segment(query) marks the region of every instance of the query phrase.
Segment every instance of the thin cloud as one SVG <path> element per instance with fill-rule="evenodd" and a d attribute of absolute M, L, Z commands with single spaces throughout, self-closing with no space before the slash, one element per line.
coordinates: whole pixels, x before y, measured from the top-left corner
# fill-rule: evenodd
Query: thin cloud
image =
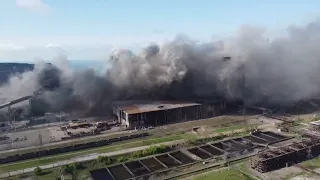
<path fill-rule="evenodd" d="M 42 0 L 16 0 L 16 5 L 20 8 L 21 8 L 33 11 L 42 12 L 48 12 L 50 9 L 49 5 L 47 4 Z"/>
<path fill-rule="evenodd" d="M 62 46 L 60 44 L 56 44 L 50 43 L 45 46 L 47 48 L 59 48 Z"/>
<path fill-rule="evenodd" d="M 10 51 L 15 50 L 13 51 L 20 50 L 24 50 L 25 48 L 25 47 L 13 44 L 0 44 L 0 52 L 1 50 L 6 51 Z"/>
<path fill-rule="evenodd" d="M 61 54 L 65 54 L 66 56 L 67 53 L 61 46 L 60 44 L 56 44 L 50 43 L 45 46 L 47 49 L 51 49 L 52 50 L 56 53 Z"/>

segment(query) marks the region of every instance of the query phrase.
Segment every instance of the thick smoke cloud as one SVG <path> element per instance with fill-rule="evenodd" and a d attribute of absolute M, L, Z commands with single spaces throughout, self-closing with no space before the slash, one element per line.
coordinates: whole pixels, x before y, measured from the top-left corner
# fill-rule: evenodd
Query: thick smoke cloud
<path fill-rule="evenodd" d="M 242 99 L 248 104 L 263 103 L 276 106 L 285 105 L 308 98 L 317 98 L 320 93 L 320 81 L 318 77 L 320 70 L 320 24 L 318 20 L 303 27 L 289 26 L 287 36 L 276 38 L 271 40 L 264 36 L 264 30 L 244 25 L 235 36 L 226 41 L 220 41 L 204 43 L 200 43 L 183 36 L 179 36 L 174 40 L 161 46 L 153 44 L 145 48 L 137 54 L 125 49 L 118 49 L 111 53 L 110 59 L 106 61 L 108 68 L 103 76 L 99 75 L 93 70 L 72 71 L 65 57 L 61 57 L 50 66 L 42 62 L 36 64 L 34 71 L 12 77 L 8 83 L 0 88 L 3 95 L 11 99 L 30 94 L 40 88 L 43 93 L 39 98 L 46 102 L 53 112 L 63 109 L 74 110 L 81 110 L 84 114 L 102 112 L 115 100 L 138 99 L 147 99 L 156 100 L 160 99 L 189 100 L 201 98 L 212 99 L 218 98 L 229 99 Z"/>

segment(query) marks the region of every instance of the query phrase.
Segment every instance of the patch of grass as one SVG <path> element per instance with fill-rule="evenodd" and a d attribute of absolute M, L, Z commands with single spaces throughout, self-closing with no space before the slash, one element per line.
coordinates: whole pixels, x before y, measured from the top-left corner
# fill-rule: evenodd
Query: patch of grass
<path fill-rule="evenodd" d="M 301 165 L 306 168 L 313 169 L 320 168 L 320 157 L 316 157 L 318 158 L 314 158 L 314 159 L 302 162 Z"/>
<path fill-rule="evenodd" d="M 46 157 L 38 159 L 35 159 L 8 164 L 2 165 L 0 166 L 0 170 L 3 171 L 11 171 L 23 169 L 32 167 L 45 165 L 53 163 L 64 160 L 67 160 L 74 157 L 94 153 L 102 153 L 113 152 L 119 150 L 132 148 L 136 147 L 149 145 L 167 142 L 178 140 L 186 139 L 191 137 L 195 135 L 187 134 L 177 134 L 175 135 L 170 135 L 165 137 L 155 138 L 150 139 L 146 138 L 143 140 L 126 143 L 118 145 L 108 146 L 109 145 L 103 147 L 95 148 L 87 150 L 82 150 L 74 152 L 61 154 L 59 155 Z"/>
<path fill-rule="evenodd" d="M 212 180 L 217 179 L 226 180 L 254 180 L 253 178 L 245 174 L 240 172 L 241 171 L 230 169 L 231 170 L 225 169 L 223 170 L 215 170 L 215 171 L 200 175 L 194 178 L 194 180 Z"/>
<path fill-rule="evenodd" d="M 289 180 L 295 177 L 300 176 L 307 176 L 310 174 L 307 172 L 301 172 L 297 173 L 294 173 L 290 174 L 283 178 L 281 179 L 285 180 Z"/>
<path fill-rule="evenodd" d="M 111 165 L 115 163 L 119 163 L 129 161 L 143 157 L 147 156 L 152 155 L 158 154 L 170 151 L 172 149 L 168 146 L 164 145 L 159 145 L 161 146 L 152 146 L 146 149 L 137 151 L 131 153 L 125 154 L 109 157 L 103 156 L 105 157 L 99 156 L 97 160 L 96 161 L 101 165 L 107 165 L 105 166 Z M 90 161 L 93 162 L 95 161 Z"/>
<path fill-rule="evenodd" d="M 304 122 L 304 119 L 300 117 L 298 117 L 295 121 L 296 123 L 300 123 Z"/>
<path fill-rule="evenodd" d="M 90 176 L 91 178 L 90 170 L 88 169 L 83 169 L 85 170 L 81 170 L 78 175 L 79 178 L 84 180 L 89 178 Z"/>
<path fill-rule="evenodd" d="M 30 179 L 47 180 L 57 180 L 57 175 L 56 170 L 58 169 L 52 169 L 50 170 L 44 170 L 44 172 L 47 172 L 42 175 L 37 177 L 32 173 L 27 173 L 25 174 L 12 177 L 12 180 Z"/>
<path fill-rule="evenodd" d="M 255 176 L 253 176 L 246 165 L 248 162 L 248 160 L 246 159 L 244 160 L 240 162 L 239 161 L 238 168 L 239 166 L 239 171 L 240 171 L 245 174 L 248 175 L 250 175 L 251 174 L 251 179 L 259 180 L 260 179 Z"/>
<path fill-rule="evenodd" d="M 244 161 L 238 164 L 239 170 L 246 173 L 249 173 L 249 171 L 246 166 L 246 163 L 249 161 L 245 160 Z"/>
<path fill-rule="evenodd" d="M 236 125 L 238 126 L 233 126 L 220 128 L 215 130 L 216 133 L 221 133 L 229 131 L 232 131 L 240 129 L 244 129 L 246 127 L 243 125 Z"/>

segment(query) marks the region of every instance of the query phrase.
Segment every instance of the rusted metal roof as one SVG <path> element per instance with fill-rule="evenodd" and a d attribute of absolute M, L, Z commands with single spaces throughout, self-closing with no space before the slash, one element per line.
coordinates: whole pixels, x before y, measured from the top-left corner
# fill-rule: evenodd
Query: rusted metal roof
<path fill-rule="evenodd" d="M 170 101 L 122 101 L 120 102 L 116 102 L 114 105 L 118 107 L 122 110 L 129 114 L 135 114 L 147 112 L 158 111 L 170 109 L 180 108 L 183 107 L 194 106 L 201 105 L 198 103 L 190 102 Z"/>

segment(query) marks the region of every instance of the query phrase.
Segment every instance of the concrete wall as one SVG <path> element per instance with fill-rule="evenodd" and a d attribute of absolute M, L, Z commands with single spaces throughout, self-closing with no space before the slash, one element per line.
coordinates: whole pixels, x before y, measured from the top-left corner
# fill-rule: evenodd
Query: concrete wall
<path fill-rule="evenodd" d="M 111 109 L 113 109 L 113 114 L 116 116 L 117 120 L 118 123 L 124 126 L 129 126 L 128 115 L 126 112 L 122 111 L 121 110 L 119 107 L 115 106 Z M 123 115 L 125 116 L 122 116 Z"/>

